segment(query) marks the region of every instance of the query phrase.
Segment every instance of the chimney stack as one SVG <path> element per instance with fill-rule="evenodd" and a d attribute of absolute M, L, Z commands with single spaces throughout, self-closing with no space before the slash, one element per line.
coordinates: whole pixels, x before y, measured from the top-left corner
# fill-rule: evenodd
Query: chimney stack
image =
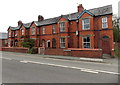
<path fill-rule="evenodd" d="M 20 19 L 18 22 L 18 26 L 22 24 L 22 21 Z"/>
<path fill-rule="evenodd" d="M 80 5 L 79 3 L 78 10 L 79 13 L 83 11 L 84 9 L 84 8 L 81 3 Z"/>
<path fill-rule="evenodd" d="M 44 17 L 40 15 L 38 17 L 38 22 L 42 21 L 43 19 L 44 21 Z"/>

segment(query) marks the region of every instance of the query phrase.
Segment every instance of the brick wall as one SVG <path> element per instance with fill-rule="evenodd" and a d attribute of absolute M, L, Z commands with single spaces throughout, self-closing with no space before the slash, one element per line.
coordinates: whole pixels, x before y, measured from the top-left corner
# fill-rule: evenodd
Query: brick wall
<path fill-rule="evenodd" d="M 70 56 L 79 57 L 83 57 L 96 58 L 102 58 L 102 50 L 96 49 L 46 49 L 45 52 L 46 55 L 59 55 Z"/>
<path fill-rule="evenodd" d="M 14 52 L 27 53 L 28 53 L 28 48 L 21 48 L 9 47 L 2 47 L 1 50 L 2 51 Z"/>

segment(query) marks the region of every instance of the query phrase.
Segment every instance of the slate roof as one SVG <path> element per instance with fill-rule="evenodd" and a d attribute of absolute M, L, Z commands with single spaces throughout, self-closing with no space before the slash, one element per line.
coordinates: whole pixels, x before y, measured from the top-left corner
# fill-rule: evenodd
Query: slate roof
<path fill-rule="evenodd" d="M 22 25 L 26 28 L 29 28 L 31 25 L 31 23 L 26 23 L 24 24 L 23 22 L 23 24 L 16 27 L 11 27 L 10 25 L 10 29 L 13 30 L 19 30 L 20 29 Z"/>
<path fill-rule="evenodd" d="M 0 39 L 7 39 L 8 38 L 7 33 L 4 33 L 0 32 Z"/>
<path fill-rule="evenodd" d="M 79 15 L 82 13 L 77 12 L 75 13 L 74 13 L 58 16 L 60 17 L 57 17 L 46 19 L 40 22 L 36 21 L 33 22 L 37 25 L 35 26 L 40 26 L 52 24 L 57 23 L 61 17 L 63 17 L 67 19 L 68 20 L 77 20 Z M 108 14 L 112 14 L 113 13 L 112 10 L 112 5 L 108 5 L 106 6 L 105 6 L 97 8 L 86 10 L 88 11 L 94 15 L 95 16 L 99 16 Z M 26 24 L 22 24 L 27 28 L 29 28 L 31 24 L 32 23 L 28 23 Z M 19 25 L 18 27 L 14 28 L 16 27 L 12 27 L 13 31 L 15 29 L 19 29 Z"/>
<path fill-rule="evenodd" d="M 23 24 L 25 28 L 29 28 L 31 24 L 32 23 L 25 23 L 27 24 Z"/>
<path fill-rule="evenodd" d="M 90 12 L 96 16 L 104 15 L 108 14 L 112 14 L 113 13 L 112 9 L 112 5 L 109 5 L 101 7 L 88 10 Z"/>
<path fill-rule="evenodd" d="M 19 30 L 21 26 L 20 24 L 19 26 L 15 27 L 12 27 L 10 26 L 11 31 L 12 30 Z"/>

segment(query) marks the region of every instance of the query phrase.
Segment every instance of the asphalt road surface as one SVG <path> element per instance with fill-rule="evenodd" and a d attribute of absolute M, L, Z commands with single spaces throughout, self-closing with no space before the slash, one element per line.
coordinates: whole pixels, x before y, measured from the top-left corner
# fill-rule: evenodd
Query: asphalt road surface
<path fill-rule="evenodd" d="M 65 60 L 48 58 L 44 58 L 38 55 L 34 55 L 21 53 L 3 52 L 2 55 L 1 60 L 2 58 L 2 82 L 5 83 L 118 83 L 118 77 L 119 73 L 118 72 L 118 66 L 117 64 L 103 63 L 87 62 L 81 61 Z"/>

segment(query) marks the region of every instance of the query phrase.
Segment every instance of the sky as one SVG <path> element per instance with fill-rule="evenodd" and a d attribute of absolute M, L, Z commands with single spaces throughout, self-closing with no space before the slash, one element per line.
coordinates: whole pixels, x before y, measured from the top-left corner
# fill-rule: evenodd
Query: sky
<path fill-rule="evenodd" d="M 100 7 L 108 5 L 112 5 L 113 7 L 113 14 L 118 14 L 118 3 L 120 0 L 1 0 L 0 3 L 0 32 L 7 32 L 8 27 L 11 26 L 15 27 L 17 26 L 17 22 L 20 20 L 24 23 L 28 23 L 33 21 L 37 21 L 38 19 L 38 15 L 42 15 L 45 19 L 50 18 L 56 17 L 61 15 L 64 14 L 72 13 L 77 12 L 77 8 L 78 4 L 82 4 L 84 8 L 88 10 L 89 9 Z"/>

